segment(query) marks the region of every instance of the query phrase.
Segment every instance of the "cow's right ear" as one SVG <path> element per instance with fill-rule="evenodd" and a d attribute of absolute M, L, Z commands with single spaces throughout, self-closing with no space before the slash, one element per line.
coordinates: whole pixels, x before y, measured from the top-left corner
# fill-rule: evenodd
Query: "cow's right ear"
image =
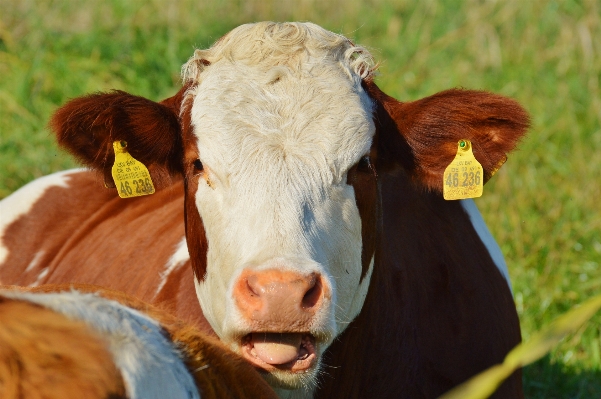
<path fill-rule="evenodd" d="M 147 167 L 157 189 L 170 185 L 173 177 L 182 174 L 182 156 L 183 152 L 182 133 L 179 115 L 179 111 L 186 87 L 174 96 L 160 103 L 119 91 L 107 93 L 99 93 L 73 99 L 57 110 L 50 120 L 49 125 L 56 135 L 59 145 L 66 149 L 85 165 L 101 172 L 108 186 L 114 187 L 111 172 L 115 157 L 113 146 L 113 141 L 126 141 L 128 152 Z"/>

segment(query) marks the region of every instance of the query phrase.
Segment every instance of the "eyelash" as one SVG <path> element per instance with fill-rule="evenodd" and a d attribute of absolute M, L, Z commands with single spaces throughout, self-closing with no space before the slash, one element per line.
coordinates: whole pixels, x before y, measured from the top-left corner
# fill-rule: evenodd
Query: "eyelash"
<path fill-rule="evenodd" d="M 373 169 L 372 166 L 370 157 L 366 155 L 362 157 L 359 161 L 357 165 L 357 171 L 364 173 L 371 173 Z"/>
<path fill-rule="evenodd" d="M 196 171 L 202 172 L 204 169 L 204 167 L 200 159 L 196 159 L 193 163 L 193 165 Z"/>
<path fill-rule="evenodd" d="M 195 175 L 199 175 L 204 172 L 204 167 L 200 159 L 197 159 L 193 162 L 193 166 L 196 172 Z M 206 183 L 210 188 L 214 188 L 213 184 L 210 178 L 205 174 L 204 179 Z"/>

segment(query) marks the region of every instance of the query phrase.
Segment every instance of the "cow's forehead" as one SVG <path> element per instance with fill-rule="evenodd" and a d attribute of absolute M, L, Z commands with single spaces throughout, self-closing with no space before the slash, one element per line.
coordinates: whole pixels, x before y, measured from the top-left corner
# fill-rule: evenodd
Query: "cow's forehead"
<path fill-rule="evenodd" d="M 209 49 L 196 51 L 194 55 L 183 67 L 182 80 L 191 87 L 187 94 L 186 105 L 190 97 L 194 98 L 191 119 L 198 142 L 200 159 L 215 172 L 229 174 L 255 167 L 264 168 L 266 161 L 273 160 L 269 165 L 282 165 L 282 170 L 295 164 L 317 169 L 323 175 L 327 169 L 334 180 L 343 178 L 344 172 L 368 150 L 375 130 L 372 119 L 373 103 L 362 87 L 362 80 L 371 76 L 374 68 L 372 57 L 366 49 L 355 45 L 346 38 L 310 23 L 283 23 L 262 22 L 240 26 L 228 33 Z"/>
<path fill-rule="evenodd" d="M 192 121 L 198 142 L 201 159 L 213 168 L 226 173 L 236 173 L 242 162 L 249 167 L 264 165 L 266 160 L 272 159 L 271 166 L 283 163 L 289 166 L 293 164 L 329 169 L 334 180 L 341 178 L 343 173 L 364 154 L 368 151 L 375 130 L 372 119 L 373 103 L 363 90 L 361 84 L 335 62 L 313 63 L 306 68 L 295 70 L 285 66 L 266 67 L 246 65 L 225 60 L 212 65 L 205 70 L 201 81 L 194 91 L 194 104 L 192 108 Z"/>

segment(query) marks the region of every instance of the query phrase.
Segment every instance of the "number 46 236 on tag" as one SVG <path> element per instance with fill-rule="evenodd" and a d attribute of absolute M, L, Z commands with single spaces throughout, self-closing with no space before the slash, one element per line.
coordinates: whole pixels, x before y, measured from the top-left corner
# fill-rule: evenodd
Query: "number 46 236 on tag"
<path fill-rule="evenodd" d="M 452 200 L 481 197 L 483 191 L 483 168 L 473 155 L 471 143 L 469 140 L 459 140 L 456 157 L 445 170 L 443 180 L 443 195 L 446 200 Z"/>

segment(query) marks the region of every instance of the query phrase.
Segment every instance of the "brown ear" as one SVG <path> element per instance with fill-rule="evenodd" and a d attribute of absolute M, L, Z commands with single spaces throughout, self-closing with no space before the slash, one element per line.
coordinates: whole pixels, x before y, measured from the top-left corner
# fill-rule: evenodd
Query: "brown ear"
<path fill-rule="evenodd" d="M 474 156 L 482 165 L 486 182 L 507 159 L 507 153 L 514 149 L 517 143 L 529 127 L 529 115 L 515 100 L 487 92 L 458 89 L 447 90 L 416 101 L 404 103 L 398 101 L 382 92 L 372 81 L 366 81 L 363 86 L 376 102 L 375 116 L 378 127 L 378 159 L 382 160 L 385 166 L 395 163 L 402 165 L 417 182 L 429 189 L 442 192 L 444 170 L 456 156 L 458 140 L 466 139 L 472 142 Z"/>
<path fill-rule="evenodd" d="M 106 183 L 111 186 L 113 182 L 111 171 L 114 160 L 113 142 L 119 140 L 127 141 L 127 148 L 133 157 L 144 164 L 149 170 L 156 187 L 160 188 L 171 184 L 171 177 L 182 173 L 182 158 L 183 150 L 181 130 L 179 119 L 179 108 L 185 87 L 177 95 L 160 103 L 119 91 L 93 94 L 72 100 L 57 110 L 50 120 L 49 125 L 56 135 L 59 145 L 65 148 L 84 164 L 103 173 Z"/>

